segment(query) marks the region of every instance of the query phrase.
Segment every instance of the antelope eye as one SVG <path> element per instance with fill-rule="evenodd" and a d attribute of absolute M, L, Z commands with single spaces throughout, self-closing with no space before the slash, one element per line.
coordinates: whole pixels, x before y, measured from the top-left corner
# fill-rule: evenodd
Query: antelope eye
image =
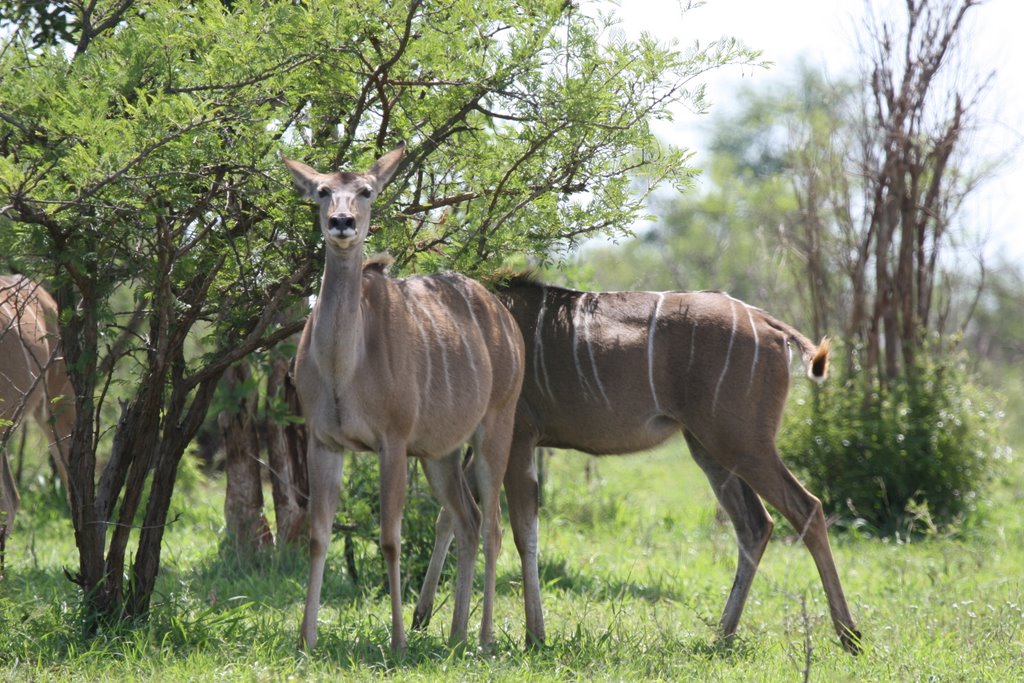
<path fill-rule="evenodd" d="M 368 188 L 364 188 L 358 193 L 360 197 L 365 198 L 370 198 L 372 194 L 372 190 L 371 189 L 367 187 Z"/>
<path fill-rule="evenodd" d="M 317 189 L 317 194 L 320 198 L 324 198 L 328 197 L 331 193 L 330 188 L 322 186 Z"/>

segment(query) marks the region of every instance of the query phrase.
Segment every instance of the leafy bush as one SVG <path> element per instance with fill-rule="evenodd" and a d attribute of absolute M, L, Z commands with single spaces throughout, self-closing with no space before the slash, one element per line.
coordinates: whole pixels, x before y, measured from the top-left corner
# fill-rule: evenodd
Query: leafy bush
<path fill-rule="evenodd" d="M 854 362 L 851 369 L 836 367 L 831 378 L 821 386 L 811 388 L 791 406 L 779 443 L 781 453 L 815 495 L 820 496 L 827 513 L 835 513 L 842 521 L 886 534 L 954 528 L 975 510 L 986 488 L 1010 454 L 999 433 L 1002 414 L 992 393 L 973 382 L 962 359 L 948 354 L 922 353 L 914 372 L 906 373 L 886 388 Z"/>
<path fill-rule="evenodd" d="M 345 469 L 346 477 L 343 500 L 339 508 L 339 520 L 350 535 L 351 551 L 351 568 L 355 569 L 357 577 L 353 577 L 361 586 L 386 592 L 388 588 L 386 568 L 379 549 L 380 511 L 378 459 L 372 454 L 359 454 L 346 457 Z M 417 461 L 410 458 L 405 504 L 403 508 L 401 558 L 404 598 L 409 598 L 418 590 L 429 563 L 435 537 L 435 522 L 441 506 L 434 497 Z M 443 579 L 452 573 L 454 563 L 447 563 Z"/>

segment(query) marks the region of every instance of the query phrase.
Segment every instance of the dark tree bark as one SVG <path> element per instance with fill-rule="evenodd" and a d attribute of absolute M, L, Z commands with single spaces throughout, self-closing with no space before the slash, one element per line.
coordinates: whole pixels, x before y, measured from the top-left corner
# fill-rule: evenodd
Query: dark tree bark
<path fill-rule="evenodd" d="M 253 377 L 247 363 L 239 363 L 228 370 L 224 376 L 224 385 L 230 394 L 239 398 L 238 410 L 221 412 L 218 419 L 222 435 L 226 456 L 226 480 L 225 517 L 228 536 L 243 548 L 256 549 L 272 544 L 273 538 L 268 521 L 263 513 L 263 494 L 261 476 L 262 466 L 259 459 L 260 447 L 256 423 L 257 396 L 255 391 L 249 392 L 241 388 Z"/>
<path fill-rule="evenodd" d="M 306 433 L 304 425 L 293 420 L 274 419 L 273 411 L 266 410 L 264 433 L 269 463 L 276 524 L 279 544 L 293 544 L 305 539 L 308 526 L 308 505 L 309 492 L 306 462 Z M 276 402 L 288 412 L 288 416 L 301 416 L 301 411 L 296 390 L 289 373 L 290 359 L 280 358 L 273 362 L 267 384 L 268 402 Z"/>

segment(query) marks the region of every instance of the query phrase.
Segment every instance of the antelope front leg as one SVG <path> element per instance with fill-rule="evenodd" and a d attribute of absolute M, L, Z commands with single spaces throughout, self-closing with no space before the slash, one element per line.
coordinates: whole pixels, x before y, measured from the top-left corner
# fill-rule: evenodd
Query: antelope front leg
<path fill-rule="evenodd" d="M 405 443 L 385 444 L 379 452 L 380 474 L 380 492 L 381 516 L 380 545 L 382 554 L 386 564 L 389 586 L 392 617 L 391 651 L 399 655 L 407 650 L 407 640 L 403 622 L 402 607 L 400 560 L 401 546 L 401 528 L 407 478 L 407 455 Z"/>
<path fill-rule="evenodd" d="M 736 474 L 721 466 L 689 431 L 683 431 L 693 458 L 703 471 L 720 503 L 731 519 L 737 539 L 738 553 L 736 575 L 720 623 L 720 635 L 727 640 L 735 635 L 751 585 L 773 529 L 773 522 L 760 499 L 750 486 Z"/>
<path fill-rule="evenodd" d="M 304 615 L 300 631 L 300 646 L 310 652 L 315 646 L 317 641 L 317 622 L 327 549 L 329 544 L 332 526 L 339 499 L 343 465 L 342 454 L 331 451 L 315 443 L 311 437 L 308 449 L 308 463 L 310 498 L 310 525 L 309 540 L 310 564 Z"/>

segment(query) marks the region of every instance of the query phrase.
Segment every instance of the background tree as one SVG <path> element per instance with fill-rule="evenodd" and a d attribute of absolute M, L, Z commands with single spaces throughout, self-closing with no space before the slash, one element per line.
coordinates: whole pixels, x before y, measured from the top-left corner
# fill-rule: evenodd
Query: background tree
<path fill-rule="evenodd" d="M 920 0 L 907 3 L 907 14 L 898 21 L 877 18 L 866 25 L 869 39 L 864 46 L 866 82 L 863 135 L 856 160 L 865 182 L 863 188 L 864 222 L 845 238 L 854 255 L 850 267 L 853 301 L 847 328 L 866 348 L 866 369 L 878 371 L 884 383 L 915 370 L 915 360 L 929 332 L 949 333 L 941 301 L 949 299 L 942 254 L 955 235 L 957 214 L 964 198 L 981 179 L 967 164 L 964 147 L 975 124 L 976 106 L 991 78 L 959 80 L 963 70 L 959 52 L 966 13 L 980 3 L 975 0 Z"/>
<path fill-rule="evenodd" d="M 966 75 L 962 51 L 967 13 L 980 3 L 973 0 L 921 0 L 906 3 L 905 16 L 867 20 L 859 116 L 853 119 L 854 145 L 840 135 L 846 164 L 852 183 L 823 182 L 797 187 L 811 239 L 805 245 L 836 244 L 834 263 L 850 305 L 841 319 L 850 352 L 842 381 L 823 389 L 810 404 L 810 418 L 791 434 L 808 445 L 797 456 L 832 509 L 886 531 L 902 531 L 922 520 L 928 529 L 958 524 L 976 505 L 1005 452 L 997 441 L 999 404 L 974 385 L 958 348 L 979 300 L 986 270 L 979 252 L 971 252 L 972 232 L 959 213 L 964 200 L 992 170 L 992 162 L 971 160 L 969 144 L 990 77 Z M 819 307 L 828 298 L 811 298 L 811 306 Z M 796 177 L 814 178 L 817 174 L 804 172 Z M 812 251 L 801 249 L 810 264 Z"/>
<path fill-rule="evenodd" d="M 999 294 L 1011 282 L 1003 272 L 988 292 L 982 288 L 989 275 L 972 228 L 960 214 L 961 204 L 998 163 L 971 158 L 969 145 L 988 78 L 963 78 L 959 49 L 966 14 L 977 2 L 923 1 L 907 3 L 905 17 L 871 20 L 862 49 L 866 62 L 861 86 L 829 83 L 807 70 L 790 85 L 774 86 L 770 92 L 742 92 L 740 112 L 717 121 L 712 131 L 711 189 L 698 198 L 681 198 L 667 211 L 665 224 L 625 250 L 642 263 L 646 287 L 722 288 L 776 312 L 814 334 L 838 336 L 836 376 L 793 411 L 780 445 L 831 511 L 890 533 L 925 515 L 936 526 L 955 524 L 973 509 L 1004 454 L 998 439 L 999 403 L 972 381 L 978 365 L 968 366 L 956 351 L 992 325 L 991 312 L 1013 310 Z M 987 353 L 1002 353 L 1012 348 L 1009 337 Z M 616 271 L 599 264 L 594 271 L 603 275 Z"/>
<path fill-rule="evenodd" d="M 955 267 L 951 254 L 980 263 L 971 232 L 958 215 L 964 200 L 995 168 L 991 160 L 970 161 L 968 144 L 977 126 L 977 110 L 991 77 L 965 78 L 959 50 L 966 13 L 980 3 L 973 0 L 922 0 L 908 3 L 906 17 L 869 20 L 861 50 L 865 57 L 860 89 L 848 82 L 832 84 L 805 67 L 792 84 L 764 92 L 744 88 L 737 97 L 745 106 L 713 127 L 710 138 L 710 190 L 698 198 L 683 197 L 663 210 L 665 227 L 654 230 L 645 238 L 657 248 L 675 287 L 728 287 L 731 292 L 771 295 L 777 268 L 767 268 L 768 275 L 751 273 L 746 261 L 759 250 L 770 258 L 797 257 L 802 273 L 792 283 L 800 294 L 800 305 L 812 312 L 806 326 L 817 335 L 840 328 L 844 338 L 865 347 L 864 366 L 884 381 L 913 371 L 914 359 L 929 333 L 954 338 L 969 320 L 979 288 L 965 281 L 967 269 Z M 711 283 L 693 282 L 690 273 L 710 276 Z M 684 236 L 676 247 L 674 235 Z"/>
<path fill-rule="evenodd" d="M 74 24 L 75 16 L 68 3 L 58 2 L 17 2 L 6 0 L 0 2 L 0 26 L 15 26 L 22 33 L 23 39 L 36 48 L 63 44 L 74 43 L 75 29 Z"/>
<path fill-rule="evenodd" d="M 740 104 L 715 114 L 706 126 L 708 151 L 701 192 L 681 195 L 664 192 L 653 197 L 653 211 L 659 221 L 636 239 L 617 246 L 588 248 L 586 258 L 602 287 L 634 289 L 725 289 L 735 296 L 767 308 L 816 336 L 835 331 L 833 325 L 842 310 L 843 281 L 827 272 L 838 251 L 831 229 L 833 212 L 818 198 L 808 207 L 807 194 L 826 196 L 847 181 L 842 152 L 837 155 L 835 138 L 849 128 L 853 89 L 847 84 L 826 82 L 820 73 L 804 63 L 795 73 L 777 80 L 769 87 L 742 87 L 733 99 Z"/>
<path fill-rule="evenodd" d="M 70 499 L 80 564 L 74 575 L 94 616 L 139 615 L 148 609 L 179 460 L 203 420 L 224 370 L 257 349 L 270 347 L 299 329 L 280 314 L 314 290 L 320 255 L 311 211 L 294 200 L 275 155 L 281 148 L 319 168 L 359 166 L 400 138 L 410 142 L 409 152 L 376 210 L 381 220 L 372 246 L 394 252 L 399 271 L 447 267 L 478 273 L 497 267 L 512 253 L 548 259 L 588 235 L 623 231 L 642 208 L 646 196 L 629 191 L 631 176 L 683 186 L 692 174 L 681 151 L 657 144 L 647 126 L 680 100 L 703 107 L 695 77 L 714 66 L 751 57 L 729 42 L 681 54 L 646 37 L 634 42 L 610 38 L 607 19 L 583 15 L 573 3 L 544 1 L 295 3 L 263 1 L 177 3 L 166 0 L 101 0 L 92 4 L 57 3 L 72 14 L 70 44 L 49 47 L 18 31 L 0 47 L 0 247 L 25 272 L 49 277 L 61 306 L 61 337 L 76 391 L 77 421 L 71 446 Z M 127 547 L 137 539 L 133 565 L 126 568 Z M 100 454 L 108 457 L 101 473 L 95 469 Z"/>

